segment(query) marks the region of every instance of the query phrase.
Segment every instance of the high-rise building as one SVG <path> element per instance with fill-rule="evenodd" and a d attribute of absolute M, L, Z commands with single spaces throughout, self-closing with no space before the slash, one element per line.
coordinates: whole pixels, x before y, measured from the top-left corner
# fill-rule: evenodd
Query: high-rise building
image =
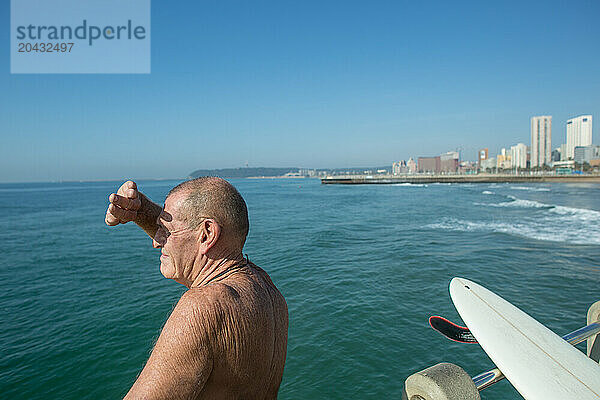
<path fill-rule="evenodd" d="M 484 149 L 479 150 L 478 155 L 478 164 L 481 169 L 482 161 L 489 159 L 488 158 L 488 148 L 484 148 Z"/>
<path fill-rule="evenodd" d="M 567 120 L 566 128 L 567 144 L 566 142 L 567 159 L 574 159 L 574 149 L 578 146 L 588 146 L 592 144 L 592 115 L 584 115 Z"/>
<path fill-rule="evenodd" d="M 536 116 L 531 118 L 531 157 L 530 164 L 531 168 L 537 167 L 541 167 L 544 165 L 549 165 L 551 162 L 551 134 L 552 116 Z"/>
<path fill-rule="evenodd" d="M 527 146 L 523 143 L 518 143 L 517 145 L 511 146 L 510 151 L 512 164 L 512 168 L 518 169 L 519 168 L 527 168 Z"/>

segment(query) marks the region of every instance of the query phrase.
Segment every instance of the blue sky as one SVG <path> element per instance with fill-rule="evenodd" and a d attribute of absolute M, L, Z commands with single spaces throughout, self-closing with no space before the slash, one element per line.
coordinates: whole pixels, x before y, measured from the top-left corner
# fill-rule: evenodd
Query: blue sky
<path fill-rule="evenodd" d="M 600 3 L 596 1 L 576 2 L 434 2 L 212 1 L 152 2 L 152 73 L 148 75 L 10 75 L 9 50 L 10 2 L 3 1 L 0 10 L 4 28 L 0 30 L 0 43 L 5 50 L 0 53 L 0 182 L 29 181 L 184 177 L 194 169 L 251 166 L 343 167 L 391 164 L 395 160 L 434 155 L 462 147 L 464 159 L 474 159 L 477 148 L 488 147 L 493 152 L 521 141 L 529 145 L 529 118 L 534 115 L 553 115 L 553 147 L 564 143 L 566 119 L 588 113 L 595 117 L 594 142 L 599 144 L 600 72 Z"/>

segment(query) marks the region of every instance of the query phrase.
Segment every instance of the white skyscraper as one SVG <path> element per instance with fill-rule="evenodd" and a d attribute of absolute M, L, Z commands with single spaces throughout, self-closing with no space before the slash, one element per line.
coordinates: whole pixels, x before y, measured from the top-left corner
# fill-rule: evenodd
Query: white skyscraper
<path fill-rule="evenodd" d="M 551 134 L 552 116 L 537 116 L 531 118 L 531 155 L 530 166 L 531 168 L 540 167 L 546 164 L 549 165 L 551 162 Z"/>
<path fill-rule="evenodd" d="M 574 148 L 577 146 L 588 146 L 592 144 L 592 115 L 583 115 L 567 120 L 567 143 L 566 143 L 567 159 L 574 159 Z"/>
<path fill-rule="evenodd" d="M 516 169 L 519 168 L 526 168 L 527 162 L 527 147 L 524 143 L 520 143 L 511 147 L 510 152 L 512 164 L 512 168 Z"/>

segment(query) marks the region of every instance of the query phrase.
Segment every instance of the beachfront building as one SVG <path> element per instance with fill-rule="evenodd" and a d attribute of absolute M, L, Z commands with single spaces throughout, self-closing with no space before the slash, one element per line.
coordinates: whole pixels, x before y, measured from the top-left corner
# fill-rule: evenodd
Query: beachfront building
<path fill-rule="evenodd" d="M 395 175 L 403 174 L 407 173 L 406 161 L 402 160 L 401 161 L 395 162 L 393 163 L 392 168 L 392 174 Z"/>
<path fill-rule="evenodd" d="M 473 174 L 477 173 L 477 166 L 478 168 L 477 162 L 473 161 L 461 161 L 459 164 L 459 168 L 458 172 L 462 174 Z"/>
<path fill-rule="evenodd" d="M 440 162 L 441 164 L 440 155 L 435 157 L 418 157 L 418 173 L 436 173 L 440 172 L 440 167 L 441 169 Z"/>
<path fill-rule="evenodd" d="M 440 155 L 440 171 L 447 173 L 455 173 L 458 171 L 459 163 L 459 153 L 455 151 L 451 151 Z"/>
<path fill-rule="evenodd" d="M 517 145 L 511 146 L 510 151 L 511 163 L 511 167 L 515 169 L 522 169 L 527 167 L 527 146 L 523 143 L 518 143 Z"/>
<path fill-rule="evenodd" d="M 491 157 L 480 162 L 480 168 L 482 171 L 489 172 L 493 172 L 497 167 L 497 162 L 496 157 Z"/>
<path fill-rule="evenodd" d="M 574 161 L 579 164 L 589 163 L 593 160 L 600 159 L 600 146 L 591 145 L 589 146 L 576 146 L 574 150 Z"/>
<path fill-rule="evenodd" d="M 392 170 L 392 174 L 395 175 L 408 174 L 412 174 L 416 173 L 417 169 L 417 166 L 415 162 L 412 158 L 408 158 L 410 159 L 407 161 L 403 160 L 396 162 L 393 163 Z"/>
<path fill-rule="evenodd" d="M 531 118 L 531 160 L 530 164 L 531 168 L 540 167 L 551 164 L 551 134 L 552 116 L 535 116 Z"/>
<path fill-rule="evenodd" d="M 510 169 L 512 166 L 510 153 L 504 148 L 502 148 L 500 152 L 501 153 L 497 155 L 496 160 L 496 168 L 499 169 Z"/>
<path fill-rule="evenodd" d="M 512 167 L 511 157 L 510 155 L 506 155 L 499 154 L 496 158 L 496 165 L 497 169 L 511 169 Z"/>
<path fill-rule="evenodd" d="M 488 148 L 484 148 L 484 149 L 479 150 L 478 155 L 478 165 L 481 169 L 482 167 L 482 163 L 483 161 L 488 159 Z"/>
<path fill-rule="evenodd" d="M 417 163 L 410 157 L 406 164 L 408 169 L 408 172 L 412 174 L 417 172 Z"/>
<path fill-rule="evenodd" d="M 571 160 L 565 160 L 563 161 L 559 161 L 553 162 L 552 166 L 555 170 L 557 174 L 561 175 L 566 174 L 571 174 L 572 172 L 575 168 L 575 161 Z"/>
<path fill-rule="evenodd" d="M 567 153 L 567 147 L 566 143 L 560 145 L 560 161 L 566 161 L 568 160 Z"/>
<path fill-rule="evenodd" d="M 574 159 L 575 154 L 574 153 L 575 147 L 580 146 L 588 146 L 592 144 L 592 115 L 583 115 L 567 120 L 566 133 L 567 138 L 566 149 L 566 159 Z"/>
<path fill-rule="evenodd" d="M 561 154 L 560 147 L 554 149 L 551 154 L 551 159 L 553 163 L 561 160 Z"/>

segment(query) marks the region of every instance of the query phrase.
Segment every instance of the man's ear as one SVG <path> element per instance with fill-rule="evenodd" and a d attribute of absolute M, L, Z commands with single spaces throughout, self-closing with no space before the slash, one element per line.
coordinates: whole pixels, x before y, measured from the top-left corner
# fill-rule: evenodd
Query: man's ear
<path fill-rule="evenodd" d="M 215 220 L 211 219 L 205 219 L 201 224 L 199 228 L 200 234 L 198 240 L 200 247 L 200 251 L 202 255 L 206 254 L 211 247 L 215 245 L 220 236 L 221 231 L 221 227 Z"/>

